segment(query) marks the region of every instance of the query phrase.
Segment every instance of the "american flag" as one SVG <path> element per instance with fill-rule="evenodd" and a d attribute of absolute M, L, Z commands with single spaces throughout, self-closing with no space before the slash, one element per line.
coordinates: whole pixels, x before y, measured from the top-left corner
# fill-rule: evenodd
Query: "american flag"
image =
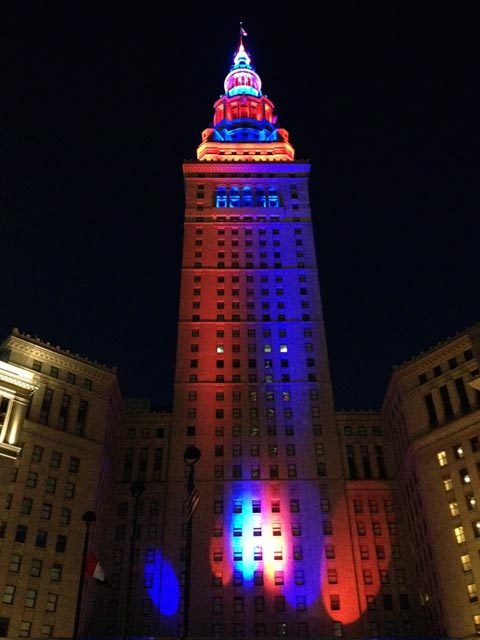
<path fill-rule="evenodd" d="M 188 522 L 193 515 L 194 512 L 199 502 L 199 497 L 198 492 L 195 486 L 194 486 L 191 491 L 186 500 L 185 505 L 186 518 Z"/>

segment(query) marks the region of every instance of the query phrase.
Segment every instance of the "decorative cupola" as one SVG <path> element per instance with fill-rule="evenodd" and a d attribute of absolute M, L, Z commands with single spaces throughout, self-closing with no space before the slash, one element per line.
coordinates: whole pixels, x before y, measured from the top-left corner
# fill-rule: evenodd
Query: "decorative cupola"
<path fill-rule="evenodd" d="M 232 65 L 224 81 L 224 93 L 214 104 L 213 127 L 203 130 L 202 141 L 197 150 L 197 159 L 215 161 L 294 161 L 294 150 L 288 140 L 289 136 L 287 130 L 275 127 L 277 119 L 274 113 L 274 105 L 262 92 L 262 81 L 251 63 L 251 58 L 244 46 L 243 39 L 247 34 L 240 24 L 240 40 Z"/>

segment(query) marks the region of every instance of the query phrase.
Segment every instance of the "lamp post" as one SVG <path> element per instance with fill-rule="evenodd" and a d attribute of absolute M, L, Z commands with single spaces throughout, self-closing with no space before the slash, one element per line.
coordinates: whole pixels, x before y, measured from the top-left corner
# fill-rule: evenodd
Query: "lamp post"
<path fill-rule="evenodd" d="M 87 511 L 82 515 L 82 520 L 85 524 L 84 544 L 83 545 L 81 569 L 80 573 L 77 597 L 73 635 L 73 640 L 77 640 L 80 616 L 82 604 L 83 591 L 86 568 L 87 557 L 89 542 L 90 527 L 92 523 L 96 521 L 96 514 L 92 511 Z"/>
<path fill-rule="evenodd" d="M 143 481 L 137 480 L 132 483 L 130 490 L 133 500 L 133 508 L 131 525 L 129 559 L 126 589 L 126 596 L 124 614 L 123 633 L 122 633 L 124 640 L 128 637 L 130 633 L 132 598 L 133 578 L 133 574 L 135 551 L 135 542 L 137 526 L 138 512 L 138 502 L 140 495 L 145 491 L 145 485 Z"/>
<path fill-rule="evenodd" d="M 187 521 L 186 540 L 185 563 L 184 607 L 183 628 L 183 637 L 188 638 L 190 630 L 190 600 L 191 578 L 192 532 L 192 513 L 190 513 Z M 194 466 L 198 461 L 201 455 L 201 451 L 196 447 L 192 445 L 187 445 L 183 456 L 185 464 L 187 467 L 187 494 L 189 500 L 195 487 L 194 478 Z"/>

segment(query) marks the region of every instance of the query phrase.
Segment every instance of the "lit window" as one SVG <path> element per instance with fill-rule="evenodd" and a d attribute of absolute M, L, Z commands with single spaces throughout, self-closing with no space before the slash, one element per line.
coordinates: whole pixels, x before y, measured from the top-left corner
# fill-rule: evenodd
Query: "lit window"
<path fill-rule="evenodd" d="M 467 554 L 460 557 L 460 559 L 462 564 L 462 568 L 464 572 L 467 572 L 471 570 L 471 563 L 470 556 L 471 555 Z"/>
<path fill-rule="evenodd" d="M 283 550 L 281 546 L 280 546 L 274 549 L 274 560 L 282 560 L 283 558 Z"/>
<path fill-rule="evenodd" d="M 252 513 L 261 513 L 261 501 L 259 500 L 252 500 Z"/>
<path fill-rule="evenodd" d="M 238 547 L 233 549 L 233 557 L 234 561 L 242 561 L 243 557 L 243 553 L 242 548 L 238 548 Z"/>
<path fill-rule="evenodd" d="M 447 492 L 452 490 L 453 488 L 453 483 L 451 477 L 447 476 L 443 478 L 444 487 Z"/>
<path fill-rule="evenodd" d="M 467 505 L 467 509 L 470 511 L 476 508 L 476 499 L 474 495 L 470 493 L 465 496 L 465 497 Z"/>
<path fill-rule="evenodd" d="M 465 535 L 463 526 L 459 526 L 459 527 L 454 528 L 454 532 L 455 538 L 458 544 L 465 542 Z"/>
<path fill-rule="evenodd" d="M 464 457 L 464 452 L 463 447 L 459 444 L 458 444 L 453 447 L 453 449 L 454 455 L 456 459 L 460 459 Z"/>
<path fill-rule="evenodd" d="M 275 585 L 283 585 L 284 583 L 284 575 L 283 571 L 275 571 L 274 576 L 274 581 Z"/>
<path fill-rule="evenodd" d="M 478 602 L 477 588 L 475 583 L 467 585 L 467 592 L 469 599 L 470 602 L 473 603 Z"/>
<path fill-rule="evenodd" d="M 455 499 L 454 501 L 450 501 L 448 504 L 451 517 L 456 516 L 459 514 L 459 510 L 458 503 Z"/>

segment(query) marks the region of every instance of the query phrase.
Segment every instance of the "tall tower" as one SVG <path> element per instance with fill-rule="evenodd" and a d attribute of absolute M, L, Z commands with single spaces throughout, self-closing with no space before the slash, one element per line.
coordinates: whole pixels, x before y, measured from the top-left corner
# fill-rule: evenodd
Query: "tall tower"
<path fill-rule="evenodd" d="M 334 529 L 338 559 L 347 574 L 354 570 L 336 428 L 308 190 L 310 162 L 297 161 L 286 130 L 277 126 L 273 103 L 262 91 L 262 82 L 245 47 L 241 28 L 239 45 L 224 83 L 224 93 L 214 104 L 213 126 L 204 130 L 195 161 L 183 162 L 186 201 L 172 436 L 169 473 L 170 483 L 165 555 L 183 574 L 186 585 L 188 631 L 191 636 L 332 635 L 336 628 L 326 598 L 325 546 Z M 189 466 L 184 463 L 184 451 L 191 444 L 202 454 L 194 469 L 199 504 L 190 522 L 177 496 L 184 494 Z M 360 618 L 356 591 L 344 597 L 343 620 L 349 624 Z M 182 632 L 184 602 L 181 598 L 178 619 L 170 618 L 171 633 Z M 182 563 L 189 554 L 189 526 L 191 531 L 191 567 Z M 353 573 L 346 584 L 355 584 Z"/>

